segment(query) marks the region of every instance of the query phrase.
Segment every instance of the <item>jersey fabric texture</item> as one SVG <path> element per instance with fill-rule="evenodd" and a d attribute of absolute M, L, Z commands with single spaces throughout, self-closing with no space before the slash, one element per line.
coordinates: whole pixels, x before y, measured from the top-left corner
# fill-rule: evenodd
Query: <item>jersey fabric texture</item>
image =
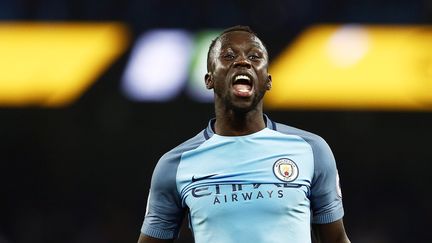
<path fill-rule="evenodd" d="M 162 156 L 153 173 L 145 218 L 141 232 L 154 238 L 169 239 L 177 238 L 184 216 L 188 214 L 189 222 L 196 243 L 220 243 L 281 242 L 302 243 L 311 242 L 310 223 L 323 224 L 333 222 L 342 218 L 344 214 L 335 161 L 332 153 L 326 142 L 317 135 L 272 121 L 265 116 L 267 127 L 258 132 L 243 136 L 222 136 L 215 134 L 212 128 L 214 120 L 210 121 L 208 127 L 197 135 Z"/>

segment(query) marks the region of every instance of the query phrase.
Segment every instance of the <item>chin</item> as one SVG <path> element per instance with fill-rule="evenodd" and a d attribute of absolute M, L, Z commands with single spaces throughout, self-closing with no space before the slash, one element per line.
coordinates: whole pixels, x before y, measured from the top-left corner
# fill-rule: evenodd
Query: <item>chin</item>
<path fill-rule="evenodd" d="M 235 113 L 240 114 L 245 114 L 250 112 L 251 111 L 256 109 L 256 107 L 236 107 L 232 109 Z"/>
<path fill-rule="evenodd" d="M 255 93 L 254 96 L 247 98 L 241 98 L 237 97 L 232 94 L 228 94 L 222 95 L 215 93 L 215 102 L 221 104 L 224 109 L 233 111 L 234 112 L 239 114 L 243 114 L 262 108 L 262 99 L 264 95 L 265 92 L 261 92 L 259 93 Z"/>
<path fill-rule="evenodd" d="M 253 100 L 251 101 L 245 102 L 240 104 L 238 103 L 229 103 L 227 107 L 236 113 L 240 114 L 244 114 L 258 109 L 259 106 L 260 108 L 260 100 Z"/>

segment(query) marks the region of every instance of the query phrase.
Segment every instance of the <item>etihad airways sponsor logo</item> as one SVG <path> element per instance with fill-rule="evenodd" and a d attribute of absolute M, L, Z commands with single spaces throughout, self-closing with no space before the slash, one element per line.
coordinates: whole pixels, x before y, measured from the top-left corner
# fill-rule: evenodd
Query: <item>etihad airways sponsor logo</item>
<path fill-rule="evenodd" d="M 218 184 L 210 186 L 202 186 L 193 188 L 191 193 L 193 197 L 198 198 L 213 196 L 213 205 L 218 204 L 232 202 L 246 201 L 260 199 L 283 198 L 286 192 L 284 189 L 287 188 L 299 188 L 303 185 L 299 184 L 287 183 L 281 184 L 277 183 L 271 184 L 271 187 L 260 188 L 262 184 L 255 183 L 251 184 L 226 184 L 220 185 Z"/>

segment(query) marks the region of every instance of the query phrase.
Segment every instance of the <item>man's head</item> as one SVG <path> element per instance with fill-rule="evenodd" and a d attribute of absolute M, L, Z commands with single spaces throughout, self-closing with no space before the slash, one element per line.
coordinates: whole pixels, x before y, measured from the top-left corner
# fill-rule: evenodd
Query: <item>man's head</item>
<path fill-rule="evenodd" d="M 211 43 L 208 54 L 207 66 L 208 72 L 205 76 L 206 85 L 208 89 L 214 89 L 216 107 L 243 112 L 247 112 L 257 108 L 262 109 L 262 99 L 266 91 L 271 89 L 271 77 L 268 73 L 268 56 L 267 51 L 263 43 L 249 27 L 243 26 L 236 26 L 225 30 Z"/>
<path fill-rule="evenodd" d="M 248 26 L 237 25 L 237 26 L 230 27 L 224 30 L 214 39 L 212 41 L 209 47 L 209 49 L 207 55 L 207 70 L 209 73 L 212 69 L 214 54 L 214 48 L 216 44 L 225 34 L 236 31 L 243 31 L 249 33 L 254 36 L 255 36 L 258 41 L 262 43 L 266 55 L 268 60 L 268 55 L 267 50 L 264 44 L 258 37 L 256 33 Z"/>

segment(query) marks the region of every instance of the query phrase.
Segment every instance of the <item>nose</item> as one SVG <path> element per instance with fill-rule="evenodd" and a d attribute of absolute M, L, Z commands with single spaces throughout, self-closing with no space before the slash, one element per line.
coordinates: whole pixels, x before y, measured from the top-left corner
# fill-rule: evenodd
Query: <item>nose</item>
<path fill-rule="evenodd" d="M 251 67 L 251 64 L 249 59 L 248 58 L 243 56 L 239 56 L 235 62 L 233 63 L 234 67 L 244 67 L 248 69 L 252 68 Z"/>

